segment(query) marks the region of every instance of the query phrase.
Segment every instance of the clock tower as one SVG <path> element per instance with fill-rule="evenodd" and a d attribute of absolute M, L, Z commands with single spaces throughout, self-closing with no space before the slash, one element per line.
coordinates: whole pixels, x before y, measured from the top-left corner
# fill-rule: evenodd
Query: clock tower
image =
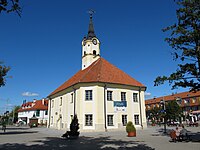
<path fill-rule="evenodd" d="M 88 32 L 87 36 L 84 37 L 82 41 L 82 70 L 83 70 L 89 66 L 95 61 L 99 58 L 100 58 L 100 42 L 96 36 L 94 32 L 94 28 L 92 20 L 92 14 L 95 12 L 90 12 L 90 19 Z"/>

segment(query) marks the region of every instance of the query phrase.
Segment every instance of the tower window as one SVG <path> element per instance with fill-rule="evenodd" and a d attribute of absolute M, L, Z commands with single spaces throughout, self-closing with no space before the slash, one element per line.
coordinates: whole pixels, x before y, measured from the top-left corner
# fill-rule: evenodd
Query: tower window
<path fill-rule="evenodd" d="M 93 50 L 93 55 L 96 55 L 96 50 Z"/>
<path fill-rule="evenodd" d="M 84 55 L 86 55 L 86 51 L 84 51 Z"/>

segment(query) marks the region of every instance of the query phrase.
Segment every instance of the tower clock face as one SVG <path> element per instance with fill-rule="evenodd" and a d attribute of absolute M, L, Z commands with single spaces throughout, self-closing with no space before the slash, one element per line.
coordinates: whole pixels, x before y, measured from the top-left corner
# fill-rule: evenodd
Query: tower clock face
<path fill-rule="evenodd" d="M 92 41 L 95 46 L 97 44 L 97 40 L 95 39 L 92 40 Z"/>

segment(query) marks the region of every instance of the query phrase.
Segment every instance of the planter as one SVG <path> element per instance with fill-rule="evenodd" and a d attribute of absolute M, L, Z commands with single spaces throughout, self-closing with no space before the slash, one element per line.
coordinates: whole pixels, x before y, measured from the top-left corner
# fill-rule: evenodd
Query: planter
<path fill-rule="evenodd" d="M 134 132 L 128 132 L 128 137 L 136 137 L 136 131 Z"/>

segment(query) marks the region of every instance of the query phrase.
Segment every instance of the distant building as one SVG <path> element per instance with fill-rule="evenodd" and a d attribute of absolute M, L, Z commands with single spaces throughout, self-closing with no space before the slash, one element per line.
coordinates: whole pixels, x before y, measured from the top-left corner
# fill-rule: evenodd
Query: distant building
<path fill-rule="evenodd" d="M 72 117 L 76 114 L 79 120 L 80 125 L 80 129 L 86 131 L 95 131 L 115 129 L 124 129 L 128 121 L 132 121 L 134 125 L 138 128 L 145 127 L 147 126 L 146 121 L 145 107 L 144 96 L 144 91 L 147 89 L 144 85 L 128 75 L 104 59 L 100 55 L 100 43 L 99 39 L 95 36 L 92 20 L 92 16 L 90 16 L 89 30 L 87 37 L 84 37 L 82 43 L 82 69 L 73 76 L 59 87 L 56 89 L 48 96 L 49 100 L 49 118 L 48 127 L 53 128 L 66 130 L 70 125 Z"/>
<path fill-rule="evenodd" d="M 29 123 L 29 119 L 33 117 L 34 115 L 37 119 L 38 117 L 38 123 L 41 124 L 47 124 L 48 116 L 48 100 L 44 99 L 40 100 L 33 100 L 33 102 L 24 102 L 21 107 L 18 111 L 18 121 L 22 120 L 22 121 L 26 122 L 27 125 Z"/>
<path fill-rule="evenodd" d="M 145 100 L 145 103 L 146 111 L 150 110 L 156 107 L 160 107 L 160 101 L 163 100 L 167 103 L 170 101 L 176 101 L 182 109 L 184 114 L 185 115 L 192 114 L 196 115 L 200 115 L 200 91 L 196 91 L 198 92 L 186 92 L 178 93 L 170 95 L 160 97 L 151 99 Z"/>

